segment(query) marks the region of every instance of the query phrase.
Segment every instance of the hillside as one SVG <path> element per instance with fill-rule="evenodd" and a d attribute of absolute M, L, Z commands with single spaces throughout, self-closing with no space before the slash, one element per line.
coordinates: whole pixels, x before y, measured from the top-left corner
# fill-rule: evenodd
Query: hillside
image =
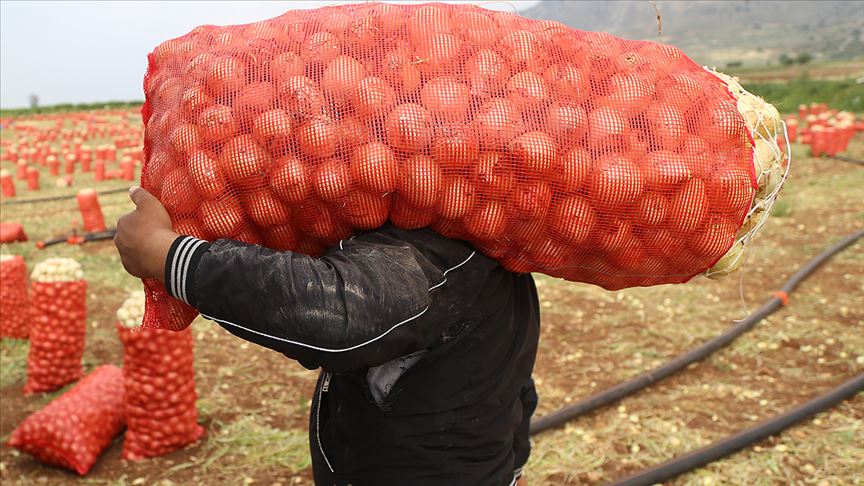
<path fill-rule="evenodd" d="M 605 31 L 624 38 L 658 40 L 678 46 L 698 62 L 724 67 L 730 64 L 757 65 L 777 62 L 782 53 L 793 56 L 805 52 L 812 54 L 816 61 L 841 60 L 864 58 L 864 17 L 861 3 L 854 1 L 825 1 L 815 2 L 793 1 L 700 1 L 684 2 L 661 0 L 656 2 L 662 18 L 662 38 L 658 37 L 655 11 L 648 0 L 603 2 L 599 1 L 565 1 L 545 0 L 536 7 L 523 11 L 522 15 L 531 18 L 553 19 L 583 30 Z"/>

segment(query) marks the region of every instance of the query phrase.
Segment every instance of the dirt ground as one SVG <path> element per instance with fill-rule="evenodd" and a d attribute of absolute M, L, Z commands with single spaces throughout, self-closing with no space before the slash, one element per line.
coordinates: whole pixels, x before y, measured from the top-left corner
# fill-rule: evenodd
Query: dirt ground
<path fill-rule="evenodd" d="M 594 484 L 613 480 L 702 446 L 782 412 L 864 371 L 864 253 L 861 241 L 832 260 L 793 294 L 788 305 L 759 324 L 755 329 L 709 359 L 649 389 L 534 438 L 532 456 L 526 471 L 531 485 Z M 795 146 L 792 174 L 772 217 L 750 253 L 744 271 L 720 281 L 697 279 L 685 285 L 630 289 L 619 293 L 536 275 L 542 303 L 542 336 L 535 376 L 540 396 L 539 417 L 649 369 L 715 335 L 765 302 L 803 263 L 840 238 L 864 227 L 864 167 L 834 160 L 808 158 L 803 146 Z M 200 319 L 193 324 L 199 414 L 208 436 L 193 446 L 161 458 L 134 462 L 120 460 L 122 437 L 115 441 L 86 477 L 45 466 L 7 446 L 0 447 L 0 478 L 4 485 L 142 485 L 255 484 L 268 485 L 311 484 L 306 433 L 310 400 L 316 374 L 275 353 L 238 340 L 214 324 Z M 670 482 L 675 485 L 784 485 L 791 484 L 844 485 L 864 484 L 864 395 L 860 395 L 770 439 Z M 40 252 L 28 244 L 7 245 L 2 251 L 24 255 L 30 265 L 48 256 L 68 256 L 80 260 L 90 281 L 87 347 L 84 360 L 87 371 L 102 363 L 122 364 L 122 348 L 113 327 L 114 313 L 136 281 L 122 273 L 112 242 L 108 241 L 79 247 L 64 245 Z M 0 439 L 5 442 L 18 423 L 59 394 L 22 396 L 28 346 L 23 341 L 3 340 L 0 344 Z M 35 239 L 51 236 L 51 229 L 64 228 L 75 212 L 74 200 L 39 206 L 3 206 L 3 220 L 22 222 Z M 113 221 L 130 207 L 124 194 L 103 197 L 106 220 Z M 848 154 L 864 159 L 864 141 L 859 135 Z M 99 189 L 117 187 L 116 183 L 104 183 Z"/>

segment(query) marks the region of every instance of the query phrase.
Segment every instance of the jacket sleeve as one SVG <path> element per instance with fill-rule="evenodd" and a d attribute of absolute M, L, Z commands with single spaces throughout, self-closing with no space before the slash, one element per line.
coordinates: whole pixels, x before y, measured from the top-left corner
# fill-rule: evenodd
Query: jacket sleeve
<path fill-rule="evenodd" d="M 215 321 L 230 332 L 242 338 L 285 354 L 311 369 L 321 367 L 329 371 L 346 372 L 377 365 L 429 346 L 452 324 L 436 307 L 454 305 L 452 296 L 445 297 L 445 275 L 448 270 L 432 263 L 416 247 L 402 239 L 376 233 L 342 242 L 318 259 L 292 252 L 277 252 L 263 247 L 230 240 L 217 240 L 211 244 L 188 236 L 179 236 L 172 246 L 165 267 L 165 285 L 170 294 L 196 307 L 204 317 Z"/>

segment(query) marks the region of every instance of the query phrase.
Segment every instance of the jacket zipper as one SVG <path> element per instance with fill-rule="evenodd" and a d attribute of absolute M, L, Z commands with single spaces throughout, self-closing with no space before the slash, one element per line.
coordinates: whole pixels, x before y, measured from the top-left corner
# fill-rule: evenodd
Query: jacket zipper
<path fill-rule="evenodd" d="M 320 417 L 321 401 L 323 393 L 328 392 L 330 383 L 331 373 L 329 372 L 323 372 L 322 383 L 319 389 L 316 411 L 315 421 L 316 433 L 316 437 L 320 452 L 326 463 L 331 473 L 335 472 L 331 464 L 324 451 L 320 433 Z"/>

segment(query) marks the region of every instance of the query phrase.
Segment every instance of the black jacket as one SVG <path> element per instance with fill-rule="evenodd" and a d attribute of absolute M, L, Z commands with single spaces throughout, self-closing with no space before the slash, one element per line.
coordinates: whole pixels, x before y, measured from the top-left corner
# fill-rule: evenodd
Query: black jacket
<path fill-rule="evenodd" d="M 341 242 L 319 258 L 221 239 L 211 244 L 186 236 L 175 240 L 166 263 L 166 288 L 235 335 L 280 352 L 311 369 L 322 368 L 312 405 L 310 421 L 310 445 L 316 484 L 341 485 L 509 485 L 529 455 L 528 422 L 537 402 L 531 377 L 539 335 L 539 306 L 532 276 L 511 273 L 464 242 L 447 239 L 429 230 L 406 231 L 389 226 Z"/>

